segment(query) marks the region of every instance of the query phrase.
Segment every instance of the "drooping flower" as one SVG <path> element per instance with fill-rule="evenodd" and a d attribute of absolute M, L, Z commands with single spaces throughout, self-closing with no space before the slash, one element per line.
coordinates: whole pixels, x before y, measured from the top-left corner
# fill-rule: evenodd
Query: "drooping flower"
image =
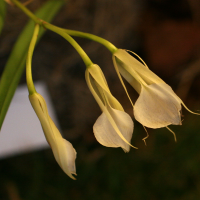
<path fill-rule="evenodd" d="M 95 123 L 93 127 L 93 131 L 96 138 L 99 143 L 107 147 L 120 147 L 126 152 L 130 151 L 130 146 L 134 147 L 130 143 L 132 137 L 133 129 L 133 122 L 130 116 L 126 113 L 124 111 L 121 105 L 117 100 L 111 93 L 109 89 L 105 78 L 99 66 L 94 64 L 87 68 L 85 73 L 86 81 L 91 92 L 102 110 L 102 114 L 98 118 Z"/>
<path fill-rule="evenodd" d="M 76 175 L 75 158 L 76 160 L 76 152 L 71 143 L 64 139 L 61 135 L 59 131 L 50 117 L 48 113 L 48 111 L 46 103 L 44 99 L 39 93 L 36 92 L 31 95 L 29 95 L 29 99 L 32 105 L 32 106 L 36 113 L 39 119 L 45 135 L 46 139 L 50 146 L 53 152 L 55 158 L 57 162 L 64 172 L 71 178 L 75 180 L 75 178 L 71 175 L 74 174 Z"/>
<path fill-rule="evenodd" d="M 171 124 L 177 125 L 181 125 L 181 104 L 188 110 L 191 112 L 185 105 L 182 101 L 174 92 L 171 87 L 149 69 L 142 59 L 143 64 L 136 59 L 132 56 L 126 51 L 119 48 L 113 55 L 113 59 L 114 65 L 123 86 L 133 106 L 133 110 L 134 114 L 136 120 L 144 126 L 151 128 L 157 128 L 166 127 Z M 131 100 L 121 77 L 121 74 L 129 83 L 139 94 L 138 98 L 134 106 Z"/>

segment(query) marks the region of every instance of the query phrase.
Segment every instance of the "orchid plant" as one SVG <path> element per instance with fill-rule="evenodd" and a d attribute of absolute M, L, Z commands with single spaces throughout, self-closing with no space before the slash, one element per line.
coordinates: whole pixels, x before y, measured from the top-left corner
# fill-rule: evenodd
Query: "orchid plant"
<path fill-rule="evenodd" d="M 35 15 L 17 0 L 7 0 L 7 2 L 18 7 L 32 20 L 23 31 L 14 49 L 6 66 L 0 82 L 0 127 L 1 127 L 10 103 L 24 68 L 24 64 L 26 59 L 26 71 L 27 85 L 29 93 L 29 100 L 40 122 L 47 141 L 52 149 L 55 158 L 57 162 L 62 169 L 70 178 L 75 179 L 72 174 L 76 174 L 75 162 L 76 156 L 76 152 L 71 143 L 63 138 L 49 115 L 46 103 L 44 99 L 36 90 L 32 78 L 31 65 L 33 53 L 37 41 L 46 30 L 50 30 L 58 34 L 68 41 L 78 52 L 86 66 L 85 76 L 88 87 L 98 104 L 102 112 L 94 124 L 93 131 L 96 138 L 99 143 L 107 147 L 121 147 L 126 152 L 130 152 L 130 147 L 137 148 L 131 144 L 131 140 L 133 132 L 134 126 L 132 118 L 124 110 L 122 106 L 116 98 L 112 95 L 105 77 L 100 67 L 92 62 L 86 53 L 71 36 L 80 37 L 95 41 L 105 46 L 111 52 L 115 69 L 133 108 L 133 117 L 145 127 L 156 129 L 166 127 L 175 135 L 168 127 L 170 125 L 181 125 L 181 104 L 190 112 L 194 114 L 198 114 L 189 110 L 178 96 L 174 92 L 171 87 L 149 69 L 144 61 L 138 55 L 134 53 L 138 58 L 137 59 L 125 50 L 119 49 L 107 40 L 92 34 L 60 28 L 49 23 L 52 18 L 62 5 L 63 1 L 48 1 Z M 138 92 L 139 96 L 134 104 L 131 99 L 121 76 Z M 22 39 L 26 35 L 27 40 L 22 48 L 21 58 L 16 58 L 15 54 L 18 49 Z M 51 8 L 51 14 L 43 15 L 44 11 Z"/>

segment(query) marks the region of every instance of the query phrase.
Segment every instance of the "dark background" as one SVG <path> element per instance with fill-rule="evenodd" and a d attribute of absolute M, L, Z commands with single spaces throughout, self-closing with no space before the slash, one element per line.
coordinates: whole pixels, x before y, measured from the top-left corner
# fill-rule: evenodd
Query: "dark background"
<path fill-rule="evenodd" d="M 51 32 L 47 31 L 37 46 L 33 58 L 33 79 L 46 81 L 64 137 L 72 143 L 78 153 L 76 163 L 78 177 L 76 181 L 71 180 L 60 168 L 56 162 L 50 149 L 0 160 L 0 200 L 32 200 L 36 199 L 47 200 L 63 199 L 76 200 L 112 200 L 129 199 L 144 200 L 148 199 L 157 200 L 200 200 L 200 129 L 199 116 L 195 116 L 183 109 L 183 126 L 170 126 L 177 134 L 177 143 L 174 142 L 173 135 L 166 129 L 148 129 L 150 136 L 145 147 L 142 139 L 146 134 L 142 126 L 134 120 L 135 128 L 133 135 L 132 144 L 140 148 L 138 150 L 132 149 L 126 155 L 121 149 L 107 148 L 99 144 L 94 137 L 92 130 L 92 126 L 101 112 L 85 82 L 85 66 L 78 54 L 63 38 Z M 52 23 L 60 27 L 92 33 L 111 41 L 117 47 L 134 51 L 142 57 L 151 69 L 170 85 L 182 99 L 190 109 L 197 111 L 200 107 L 200 93 L 199 89 L 200 83 L 200 4 L 198 0 L 144 0 L 140 1 L 134 0 L 71 0 L 64 5 Z M 111 55 L 104 47 L 97 43 L 85 39 L 75 38 L 87 53 L 94 63 L 100 65 L 106 77 L 112 93 L 120 102 L 126 111 L 132 116 L 132 108 L 114 70 Z M 29 19 L 16 7 L 7 6 L 7 14 L 4 28 L 0 40 L 0 72 L 2 72 L 13 46 L 20 32 Z M 35 0 L 27 7 L 33 11 L 40 7 L 45 1 Z M 135 100 L 138 96 L 131 87 L 127 86 L 131 96 Z M 25 75 L 21 80 L 21 84 L 25 83 Z"/>

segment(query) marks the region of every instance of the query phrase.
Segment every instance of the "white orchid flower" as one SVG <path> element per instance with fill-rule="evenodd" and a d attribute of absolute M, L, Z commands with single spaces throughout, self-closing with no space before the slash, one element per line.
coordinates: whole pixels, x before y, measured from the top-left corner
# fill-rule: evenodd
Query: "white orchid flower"
<path fill-rule="evenodd" d="M 36 113 L 39 119 L 45 135 L 47 141 L 52 149 L 55 158 L 57 162 L 64 172 L 71 178 L 75 180 L 75 178 L 71 175 L 74 174 L 76 175 L 75 158 L 76 160 L 76 152 L 71 143 L 64 139 L 61 135 L 59 131 L 50 117 L 48 113 L 47 107 L 46 103 L 44 99 L 39 93 L 36 92 L 31 95 L 29 95 L 29 99 L 32 105 L 32 106 Z"/>
<path fill-rule="evenodd" d="M 94 64 L 87 68 L 85 74 L 87 83 L 90 90 L 100 107 L 102 111 L 102 113 L 96 121 L 93 127 L 94 134 L 98 142 L 103 145 L 107 147 L 120 147 L 126 152 L 130 151 L 130 146 L 134 147 L 130 143 L 132 137 L 133 129 L 133 122 L 130 116 L 126 113 L 124 111 L 121 105 L 117 100 L 111 93 L 109 89 L 105 78 L 99 66 Z"/>
<path fill-rule="evenodd" d="M 149 69 L 142 59 L 138 56 L 143 63 L 143 64 L 136 59 L 132 56 L 126 51 L 119 48 L 113 55 L 113 59 L 114 65 L 123 86 L 133 106 L 134 113 L 135 119 L 139 122 L 144 126 L 151 128 L 157 128 L 166 127 L 171 124 L 176 125 L 181 125 L 181 103 L 188 111 L 193 112 L 189 110 L 178 96 L 174 92 L 171 87 Z M 134 106 L 131 100 L 121 77 L 121 75 L 125 78 L 134 89 L 139 93 L 139 97 Z"/>

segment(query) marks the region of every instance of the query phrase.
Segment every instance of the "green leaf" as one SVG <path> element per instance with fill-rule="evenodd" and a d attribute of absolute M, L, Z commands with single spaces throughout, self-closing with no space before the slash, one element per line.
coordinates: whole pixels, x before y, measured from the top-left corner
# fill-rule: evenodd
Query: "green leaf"
<path fill-rule="evenodd" d="M 6 13 L 6 4 L 4 0 L 0 0 L 0 33 L 1 33 L 3 26 Z"/>
<path fill-rule="evenodd" d="M 3 73 L 0 82 L 0 130 L 2 126 L 2 125 L 8 109 L 11 101 L 16 89 L 21 77 L 24 70 L 25 66 L 26 57 L 28 49 L 32 36 L 34 28 L 34 23 L 31 19 L 25 27 L 18 38 L 18 39 L 14 46 L 10 56 L 7 62 Z M 37 17 L 42 19 L 48 22 L 50 22 L 61 7 L 63 5 L 64 1 L 55 0 L 51 0 L 46 3 L 35 13 Z M 38 36 L 38 40 L 39 40 L 46 30 L 42 29 L 41 29 L 39 34 Z"/>

